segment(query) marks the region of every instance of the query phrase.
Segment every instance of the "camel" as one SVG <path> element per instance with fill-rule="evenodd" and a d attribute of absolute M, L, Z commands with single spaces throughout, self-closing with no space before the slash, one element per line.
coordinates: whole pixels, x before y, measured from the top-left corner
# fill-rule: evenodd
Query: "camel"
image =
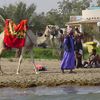
<path fill-rule="evenodd" d="M 35 72 L 37 75 L 38 73 L 35 62 L 33 56 L 33 47 L 36 47 L 38 44 L 43 43 L 48 43 L 50 39 L 49 38 L 50 34 L 54 32 L 55 32 L 54 26 L 52 25 L 47 25 L 44 33 L 41 37 L 37 37 L 37 36 L 33 34 L 32 30 L 28 29 L 26 33 L 26 39 L 24 47 L 22 47 L 21 54 L 19 58 L 17 70 L 16 74 L 19 74 L 20 72 L 20 66 L 22 62 L 23 55 L 26 49 L 28 49 L 30 52 L 32 62 L 34 66 Z M 3 31 L 0 35 L 0 57 L 1 59 L 1 55 L 4 50 L 7 50 L 7 47 L 6 49 L 3 39 L 4 41 L 4 33 Z M 0 70 L 3 75 L 3 71 L 0 64 Z"/>
<path fill-rule="evenodd" d="M 64 28 L 59 28 L 59 26 L 55 25 L 53 27 L 55 31 L 55 32 L 52 33 L 51 31 L 51 33 L 49 32 L 48 31 L 46 35 L 50 37 L 48 37 L 50 42 L 50 47 L 54 48 L 53 49 L 53 55 L 55 55 L 55 53 L 58 57 L 58 54 L 60 58 L 61 54 L 61 47 L 65 33 L 66 33 L 66 29 Z"/>

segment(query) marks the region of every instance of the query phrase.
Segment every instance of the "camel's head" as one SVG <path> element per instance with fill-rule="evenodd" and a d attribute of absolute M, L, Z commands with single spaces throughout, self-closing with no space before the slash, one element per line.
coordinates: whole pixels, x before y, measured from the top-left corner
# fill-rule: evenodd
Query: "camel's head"
<path fill-rule="evenodd" d="M 58 34 L 59 27 L 55 25 L 47 25 L 46 28 L 45 33 L 44 33 L 46 37 L 50 37 L 48 36 L 52 35 L 54 36 Z"/>
<path fill-rule="evenodd" d="M 59 33 L 60 34 L 61 34 L 65 35 L 67 31 L 66 28 L 60 28 Z"/>

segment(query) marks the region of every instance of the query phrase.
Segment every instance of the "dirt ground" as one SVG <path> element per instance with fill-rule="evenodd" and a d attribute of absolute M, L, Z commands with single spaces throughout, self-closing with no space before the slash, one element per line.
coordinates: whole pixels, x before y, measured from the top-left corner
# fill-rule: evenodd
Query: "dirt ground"
<path fill-rule="evenodd" d="M 33 65 L 32 64 L 30 59 L 23 59 L 23 61 L 21 65 L 21 70 L 19 75 L 16 75 L 17 66 L 18 62 L 18 59 L 14 58 L 10 58 L 8 59 L 2 58 L 1 61 L 2 70 L 3 70 L 5 74 L 3 75 L 0 74 L 0 87 L 17 87 L 22 88 L 38 86 L 54 86 L 71 85 L 77 85 L 81 86 L 94 85 L 100 85 L 100 68 L 83 68 L 75 69 L 75 72 L 78 72 L 76 73 L 69 74 L 69 71 L 65 71 L 65 74 L 61 73 L 60 68 L 60 61 L 58 60 L 47 60 L 41 59 L 35 60 L 36 64 L 40 64 L 47 67 L 47 71 L 40 72 L 39 74 L 35 74 Z"/>

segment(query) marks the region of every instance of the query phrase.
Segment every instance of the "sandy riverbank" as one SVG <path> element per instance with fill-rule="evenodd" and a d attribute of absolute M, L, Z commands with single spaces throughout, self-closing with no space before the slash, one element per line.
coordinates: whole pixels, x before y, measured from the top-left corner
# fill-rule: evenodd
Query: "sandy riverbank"
<path fill-rule="evenodd" d="M 95 85 L 100 85 L 100 68 L 95 68 L 85 69 L 87 68 L 81 69 L 76 69 L 74 70 L 78 73 L 74 74 L 73 72 L 73 74 L 69 74 L 67 70 L 64 74 L 61 73 L 60 68 L 60 61 L 56 60 L 36 60 L 36 64 L 41 64 L 45 66 L 47 66 L 47 71 L 43 72 L 40 72 L 42 73 L 36 75 L 34 72 L 33 67 L 31 63 L 30 59 L 24 59 L 21 66 L 21 73 L 18 75 L 14 74 L 16 73 L 18 59 L 14 59 L 14 58 L 12 59 L 1 59 L 1 63 L 3 71 L 7 74 L 1 75 L 0 76 L 0 87 L 20 87 L 25 88 L 25 87 L 42 86 L 53 86 L 70 85 L 79 85 L 83 86 L 88 85 L 92 85 L 97 86 Z"/>

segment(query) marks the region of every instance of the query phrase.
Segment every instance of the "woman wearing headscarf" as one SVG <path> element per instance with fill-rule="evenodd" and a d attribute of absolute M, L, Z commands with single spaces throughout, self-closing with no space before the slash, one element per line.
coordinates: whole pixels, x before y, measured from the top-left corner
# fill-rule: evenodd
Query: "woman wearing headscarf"
<path fill-rule="evenodd" d="M 67 28 L 67 32 L 65 38 L 64 39 L 63 48 L 64 46 L 64 51 L 63 58 L 61 62 L 61 69 L 64 74 L 64 70 L 70 70 L 70 74 L 71 73 L 75 72 L 72 70 L 75 69 L 75 61 L 74 48 L 74 42 L 73 35 L 73 31 L 71 26 L 68 26 Z"/>

